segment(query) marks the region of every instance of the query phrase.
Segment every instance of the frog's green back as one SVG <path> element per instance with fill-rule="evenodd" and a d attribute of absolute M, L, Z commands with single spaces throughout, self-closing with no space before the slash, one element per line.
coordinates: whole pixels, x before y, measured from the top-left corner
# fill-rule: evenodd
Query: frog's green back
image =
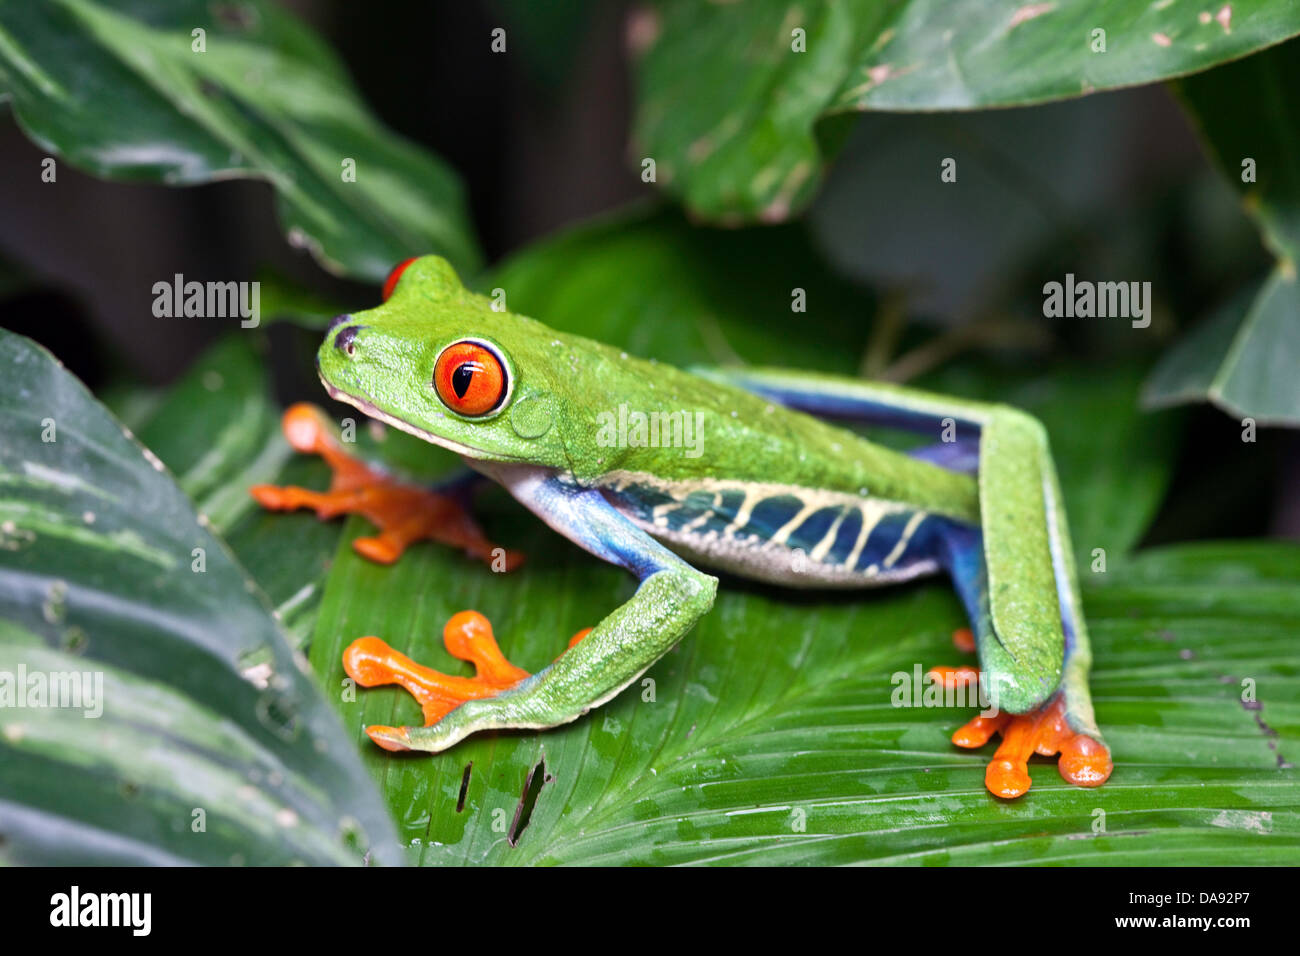
<path fill-rule="evenodd" d="M 787 485 L 883 499 L 970 521 L 978 520 L 976 480 L 874 444 L 846 430 L 785 407 L 737 387 L 627 353 L 583 337 L 552 329 L 535 320 L 493 308 L 493 300 L 466 290 L 446 261 L 429 255 L 410 263 L 387 303 L 353 316 L 326 340 L 318 355 L 321 378 L 333 393 L 394 424 L 480 460 L 530 463 L 566 471 L 583 484 L 598 484 L 612 473 L 637 473 L 676 483 L 712 478 Z M 453 414 L 430 387 L 433 365 L 444 348 L 468 338 L 489 342 L 505 361 L 512 390 L 498 412 L 477 418 Z"/>
<path fill-rule="evenodd" d="M 976 480 L 870 442 L 848 430 L 785 407 L 762 396 L 661 363 L 641 359 L 579 336 L 555 333 L 564 346 L 557 351 L 588 398 L 563 404 L 563 431 L 575 478 L 592 484 L 609 472 L 642 472 L 673 482 L 709 478 L 785 484 L 903 502 L 930 511 L 973 521 L 978 519 Z M 640 447 L 629 442 L 641 437 L 657 439 L 656 447 Z M 638 414 L 646 421 L 643 436 L 637 436 Z"/>

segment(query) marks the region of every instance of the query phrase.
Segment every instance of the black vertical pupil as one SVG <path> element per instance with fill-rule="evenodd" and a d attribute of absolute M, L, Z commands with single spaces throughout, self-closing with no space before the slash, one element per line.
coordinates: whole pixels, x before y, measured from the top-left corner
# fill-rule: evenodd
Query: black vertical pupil
<path fill-rule="evenodd" d="M 470 386 L 475 373 L 483 367 L 477 362 L 468 361 L 461 364 L 452 372 L 452 386 L 458 398 L 463 399 Z"/>

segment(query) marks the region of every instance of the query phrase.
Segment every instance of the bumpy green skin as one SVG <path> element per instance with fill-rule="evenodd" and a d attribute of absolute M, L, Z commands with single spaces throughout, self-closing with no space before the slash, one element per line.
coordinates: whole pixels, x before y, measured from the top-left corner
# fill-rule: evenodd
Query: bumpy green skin
<path fill-rule="evenodd" d="M 417 749 L 440 751 L 477 729 L 551 726 L 569 721 L 615 695 L 674 644 L 712 604 L 717 580 L 690 566 L 595 499 L 558 495 L 546 476 L 560 476 L 574 489 L 594 486 L 613 472 L 634 472 L 671 480 L 711 478 L 772 482 L 887 499 L 983 528 L 992 627 L 978 649 L 996 704 L 1013 713 L 1028 712 L 1064 685 L 1069 720 L 1076 730 L 1098 737 L 1087 688 L 1088 649 L 1059 489 L 1042 427 L 1032 417 L 1004 406 L 966 402 L 886 385 L 768 371 L 749 376 L 812 389 L 835 389 L 926 415 L 954 416 L 981 428 L 978 479 L 889 450 L 763 397 L 722 375 L 706 377 L 645 360 L 492 307 L 491 299 L 467 291 L 445 260 L 427 256 L 410 264 L 387 303 L 352 317 L 351 349 L 338 349 L 329 334 L 318 355 L 319 374 L 331 394 L 382 420 L 460 453 L 475 467 L 495 478 L 547 522 L 593 553 L 635 571 L 643 580 L 634 598 L 600 622 L 588 637 L 530 680 L 497 697 L 463 704 L 432 727 L 401 729 L 400 744 Z M 435 360 L 445 346 L 466 338 L 487 339 L 506 360 L 513 391 L 499 412 L 473 420 L 451 412 L 431 385 Z M 709 452 L 697 458 L 657 447 L 607 447 L 598 440 L 597 416 L 623 403 L 634 409 L 700 412 Z M 1068 605 L 1078 623 L 1067 663 L 1061 615 Z"/>

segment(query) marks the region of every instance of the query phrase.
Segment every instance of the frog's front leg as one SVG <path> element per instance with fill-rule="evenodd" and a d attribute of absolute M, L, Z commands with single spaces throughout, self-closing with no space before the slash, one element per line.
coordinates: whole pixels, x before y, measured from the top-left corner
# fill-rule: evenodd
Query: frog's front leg
<path fill-rule="evenodd" d="M 320 491 L 294 486 L 256 485 L 249 492 L 264 507 L 275 510 L 313 509 L 323 520 L 347 513 L 361 514 L 377 526 L 378 534 L 355 539 L 352 547 L 365 558 L 384 564 L 394 563 L 411 544 L 423 540 L 434 540 L 462 548 L 467 554 L 503 570 L 511 570 L 523 560 L 519 553 L 496 547 L 476 524 L 468 508 L 468 484 L 463 477 L 431 489 L 402 482 L 347 453 L 332 424 L 321 408 L 301 402 L 286 409 L 281 424 L 287 440 L 297 451 L 321 456 L 330 467 L 333 475 L 329 490 Z M 466 476 L 481 481 L 481 476 L 467 471 Z"/>
<path fill-rule="evenodd" d="M 452 678 L 421 667 L 377 644 L 359 655 L 366 669 L 352 675 L 363 683 L 403 683 L 422 701 L 434 697 L 435 707 L 425 707 L 426 727 L 370 727 L 367 731 L 374 741 L 387 749 L 444 750 L 475 731 L 506 728 L 541 729 L 568 723 L 618 694 L 675 644 L 712 605 L 718 581 L 692 567 L 623 518 L 597 490 L 584 489 L 544 469 L 520 466 L 495 468 L 492 475 L 546 523 L 593 554 L 633 572 L 641 582 L 632 599 L 608 615 L 549 666 L 530 676 L 506 662 L 487 632 L 487 641 L 469 642 L 461 654 L 449 639 L 448 649 L 479 667 L 477 678 Z"/>

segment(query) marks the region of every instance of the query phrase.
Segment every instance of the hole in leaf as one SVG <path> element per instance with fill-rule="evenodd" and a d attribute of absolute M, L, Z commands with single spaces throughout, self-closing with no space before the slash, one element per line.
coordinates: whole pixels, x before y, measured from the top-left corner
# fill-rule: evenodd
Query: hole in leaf
<path fill-rule="evenodd" d="M 456 807 L 456 812 L 463 812 L 473 765 L 471 760 L 466 766 L 464 770 Z"/>
<path fill-rule="evenodd" d="M 517 846 L 518 840 L 530 821 L 535 804 L 542 788 L 547 781 L 544 758 L 528 773 L 508 836 L 508 843 L 512 848 Z"/>

